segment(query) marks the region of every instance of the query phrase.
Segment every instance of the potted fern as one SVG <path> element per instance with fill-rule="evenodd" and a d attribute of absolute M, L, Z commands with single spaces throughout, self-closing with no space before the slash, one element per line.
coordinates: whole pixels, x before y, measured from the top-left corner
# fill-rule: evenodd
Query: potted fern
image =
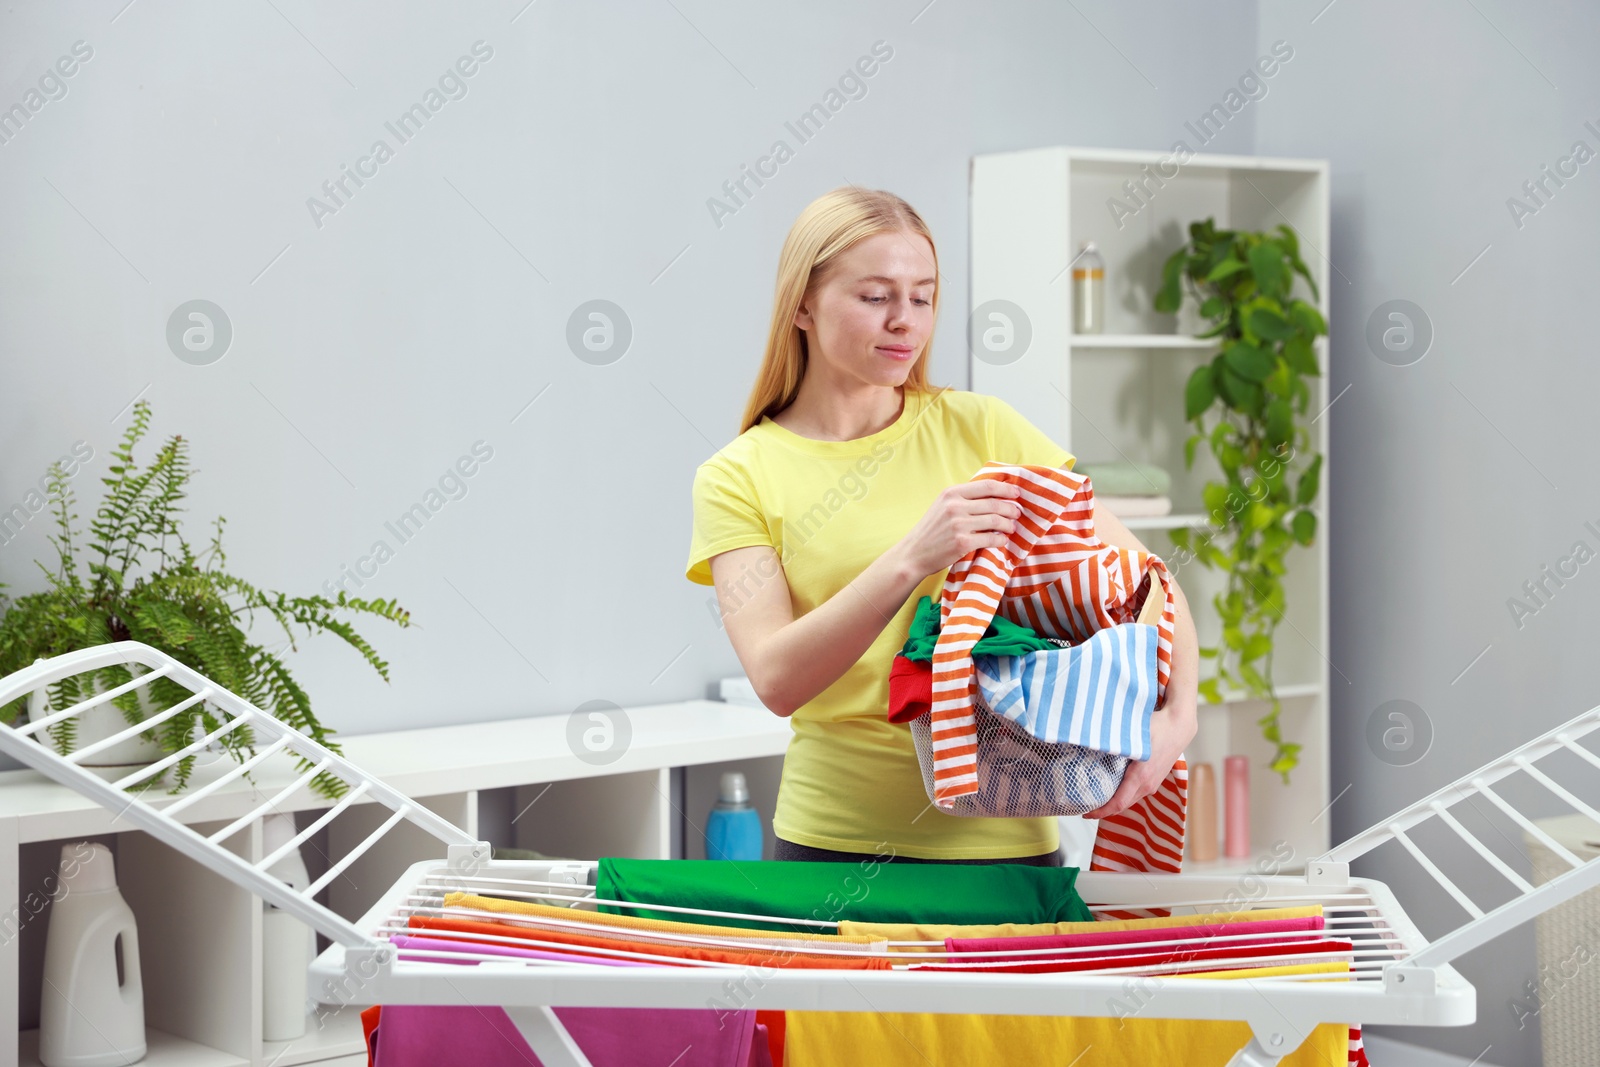
<path fill-rule="evenodd" d="M 410 614 L 393 601 L 321 596 L 295 597 L 257 587 L 227 571 L 222 541 L 225 519 L 217 516 L 208 546 L 197 556 L 176 521 L 192 473 L 185 438 L 173 434 L 144 469 L 135 463 L 134 447 L 149 429 L 150 405 L 140 400 L 103 483 L 108 487 L 89 529 L 88 545 L 80 551 L 74 527 L 73 492 L 59 467 L 52 466 L 48 480 L 58 532 L 49 538 L 58 555 L 54 570 L 38 564 L 48 583 L 47 589 L 10 600 L 0 624 L 0 676 L 25 667 L 39 659 L 120 640 L 136 640 L 155 647 L 337 752 L 330 730 L 316 719 L 308 694 L 296 682 L 279 653 L 250 634 L 258 615 L 282 628 L 288 650 L 296 649 L 297 634 L 331 633 L 349 644 L 387 681 L 388 665 L 341 614 L 364 613 L 407 627 Z M 161 678 L 41 732 L 63 753 L 79 742 L 76 720 L 103 710 L 113 721 L 89 726 L 100 736 L 109 736 L 187 698 L 190 692 L 168 678 Z M 181 749 L 223 724 L 215 706 L 201 701 L 129 742 L 120 743 L 108 762 L 147 762 Z M 0 721 L 14 723 L 25 710 L 37 716 L 131 681 L 135 673 L 125 666 L 113 666 L 63 680 L 0 708 Z M 255 752 L 252 731 L 242 726 L 217 741 L 232 758 L 242 761 Z M 166 770 L 175 792 L 187 783 L 197 759 L 193 753 Z M 313 788 L 331 798 L 343 792 L 343 782 L 324 773 L 313 780 Z"/>
<path fill-rule="evenodd" d="M 1312 507 L 1318 494 L 1322 457 L 1314 452 L 1309 424 L 1304 421 L 1311 393 L 1306 380 L 1320 376 L 1313 343 L 1328 327 L 1317 308 L 1293 295 L 1296 274 L 1305 280 L 1315 300 L 1318 288 L 1300 256 L 1296 231 L 1284 224 L 1269 232 L 1219 230 L 1211 218 L 1190 225 L 1190 241 L 1168 257 L 1154 302 L 1155 310 L 1175 314 L 1182 304 L 1185 283 L 1212 327 L 1197 336 L 1218 338 L 1219 354 L 1193 372 L 1185 388 L 1185 415 L 1197 431 L 1185 442 L 1185 462 L 1192 469 L 1197 445 L 1206 441 L 1224 477 L 1205 486 L 1202 496 L 1212 523 L 1205 529 L 1171 531 L 1174 546 L 1207 567 L 1227 572 L 1227 588 L 1213 599 L 1222 623 L 1222 642 L 1200 653 L 1216 660 L 1216 675 L 1200 683 L 1201 694 L 1210 702 L 1221 702 L 1223 684 L 1271 704 L 1259 723 L 1265 737 L 1277 747 L 1270 766 L 1287 783 L 1302 746 L 1281 736 L 1279 700 L 1272 684 L 1273 635 L 1285 609 L 1285 555 L 1296 545 L 1312 545 L 1318 524 Z"/>

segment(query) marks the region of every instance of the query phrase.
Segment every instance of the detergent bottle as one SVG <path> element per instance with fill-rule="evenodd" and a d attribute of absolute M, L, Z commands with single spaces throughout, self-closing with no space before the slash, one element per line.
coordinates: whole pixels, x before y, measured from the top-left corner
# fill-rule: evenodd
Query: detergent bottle
<path fill-rule="evenodd" d="M 117 889 L 112 853 L 103 844 L 80 842 L 64 845 L 59 873 L 60 889 L 53 901 L 47 928 L 40 1012 L 39 1058 L 44 1067 L 119 1067 L 142 1060 L 146 1052 L 139 946 L 134 914 Z M 121 976 L 117 962 L 120 941 Z"/>

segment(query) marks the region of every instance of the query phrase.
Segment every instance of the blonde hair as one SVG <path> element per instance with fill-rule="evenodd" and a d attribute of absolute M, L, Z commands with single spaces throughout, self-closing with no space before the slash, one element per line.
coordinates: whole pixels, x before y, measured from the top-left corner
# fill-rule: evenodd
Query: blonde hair
<path fill-rule="evenodd" d="M 805 336 L 793 320 L 805 295 L 823 284 L 837 266 L 837 257 L 861 240 L 882 233 L 909 231 L 925 238 L 934 249 L 932 312 L 937 317 L 939 289 L 936 245 L 924 220 L 904 199 L 886 191 L 843 186 L 824 194 L 808 204 L 791 227 L 780 254 L 773 312 L 765 353 L 741 421 L 740 434 L 791 404 L 797 394 L 808 363 Z M 930 391 L 926 368 L 932 337 L 930 332 L 928 343 L 910 371 L 904 387 L 917 391 Z"/>

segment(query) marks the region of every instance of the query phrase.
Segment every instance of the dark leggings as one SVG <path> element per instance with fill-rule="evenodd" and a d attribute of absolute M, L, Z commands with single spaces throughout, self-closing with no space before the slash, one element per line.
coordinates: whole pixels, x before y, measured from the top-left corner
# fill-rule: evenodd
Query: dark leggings
<path fill-rule="evenodd" d="M 1045 867 L 1060 867 L 1064 865 L 1064 856 L 1059 848 L 1054 852 L 1032 856 L 1011 858 L 945 859 L 924 859 L 894 854 L 858 853 L 810 847 L 775 837 L 774 860 L 783 861 L 856 862 L 866 861 L 916 863 L 980 864 L 1009 863 Z"/>

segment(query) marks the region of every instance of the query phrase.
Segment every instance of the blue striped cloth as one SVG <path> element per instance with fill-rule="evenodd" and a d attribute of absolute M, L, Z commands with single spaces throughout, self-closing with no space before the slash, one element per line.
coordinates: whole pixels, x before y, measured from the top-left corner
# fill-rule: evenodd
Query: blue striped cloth
<path fill-rule="evenodd" d="M 1150 721 L 1157 695 L 1158 631 L 1152 624 L 1128 623 L 1104 628 L 1076 646 L 1031 652 L 1021 656 L 973 656 L 978 683 L 984 702 L 997 714 L 1011 720 L 1043 742 L 1075 745 L 1136 760 L 1150 758 Z"/>

